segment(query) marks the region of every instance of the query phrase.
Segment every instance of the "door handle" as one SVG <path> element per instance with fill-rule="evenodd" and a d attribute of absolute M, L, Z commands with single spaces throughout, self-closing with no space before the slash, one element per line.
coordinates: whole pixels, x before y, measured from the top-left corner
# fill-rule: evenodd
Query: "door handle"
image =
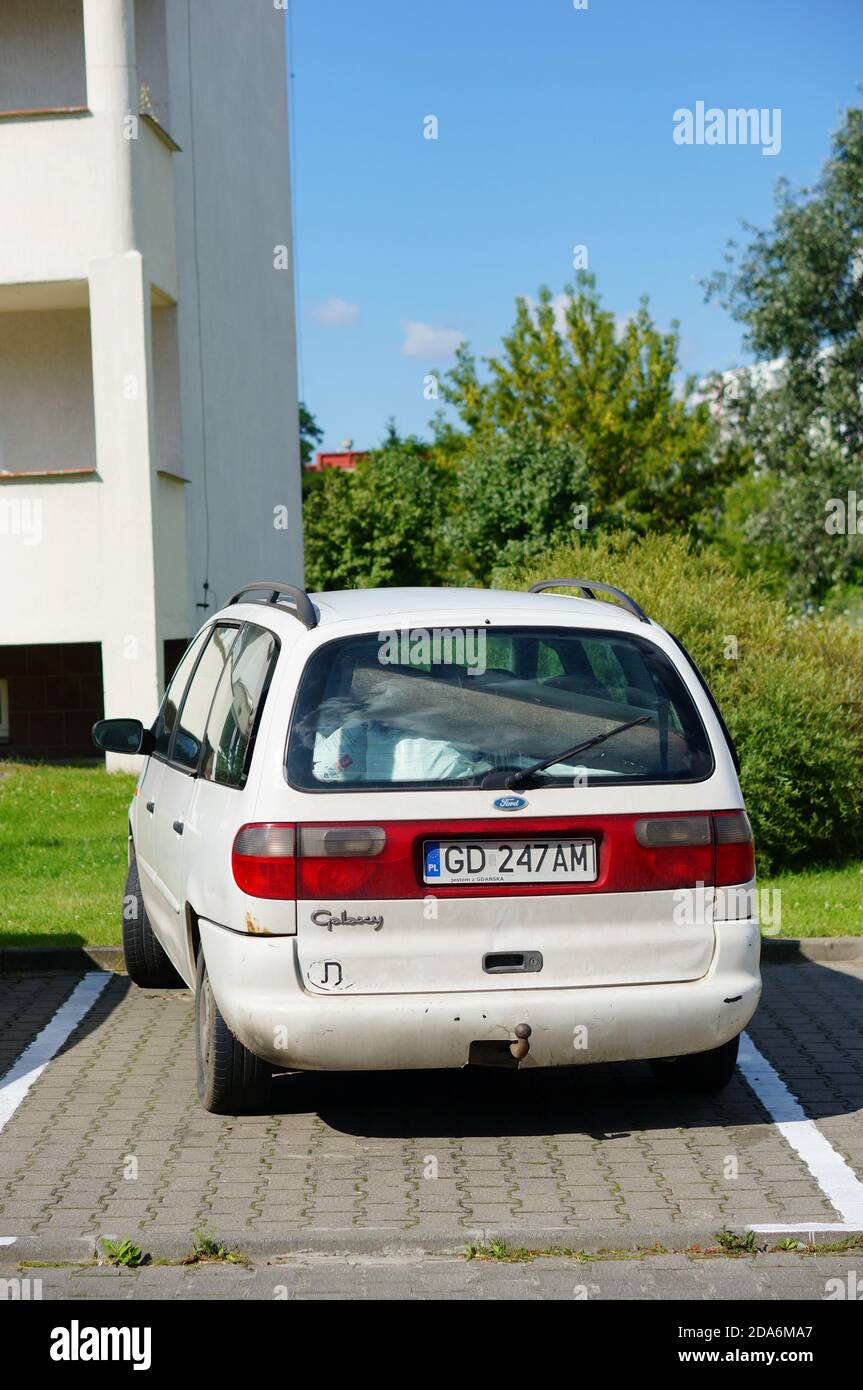
<path fill-rule="evenodd" d="M 146 810 L 151 814 L 153 814 L 155 809 L 155 803 L 152 799 L 151 801 L 146 802 Z"/>
<path fill-rule="evenodd" d="M 173 829 L 178 835 L 182 835 L 184 830 L 184 822 L 179 820 L 174 820 L 173 825 Z"/>

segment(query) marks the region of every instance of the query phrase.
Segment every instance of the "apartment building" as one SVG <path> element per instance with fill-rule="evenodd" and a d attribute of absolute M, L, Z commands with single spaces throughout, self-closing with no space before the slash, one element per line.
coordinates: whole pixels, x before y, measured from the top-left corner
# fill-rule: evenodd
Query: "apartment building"
<path fill-rule="evenodd" d="M 0 757 L 93 757 L 89 728 L 102 714 L 154 718 L 166 678 L 196 627 L 241 582 L 259 577 L 303 582 L 284 10 L 265 0 L 4 0 L 0 13 Z"/>

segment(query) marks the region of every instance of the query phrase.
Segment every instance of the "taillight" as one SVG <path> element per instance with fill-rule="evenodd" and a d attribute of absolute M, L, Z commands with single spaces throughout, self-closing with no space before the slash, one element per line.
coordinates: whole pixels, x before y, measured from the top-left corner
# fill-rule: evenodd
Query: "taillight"
<path fill-rule="evenodd" d="M 755 877 L 755 858 L 753 837 L 750 822 L 744 810 L 725 812 L 717 812 L 714 817 L 716 848 L 716 886 L 746 884 Z"/>
<path fill-rule="evenodd" d="M 626 891 L 690 888 L 700 884 L 710 883 L 713 871 L 713 842 L 711 820 L 709 814 L 676 815 L 669 814 L 635 818 L 632 831 L 636 844 L 625 854 L 619 838 L 616 848 L 620 858 L 614 877 L 614 887 Z"/>
<path fill-rule="evenodd" d="M 299 841 L 301 855 L 305 857 L 369 857 L 379 855 L 386 845 L 386 832 L 381 826 L 349 825 L 345 826 L 311 826 L 301 827 Z"/>
<path fill-rule="evenodd" d="M 639 844 L 648 848 L 709 844 L 712 838 L 710 819 L 705 815 L 693 815 L 691 816 L 671 816 L 659 818 L 640 818 L 635 821 L 634 829 L 635 837 Z"/>
<path fill-rule="evenodd" d="M 297 892 L 298 899 L 411 897 L 420 895 L 415 862 L 416 827 L 412 822 L 389 823 L 386 828 L 378 825 L 317 825 L 300 827 Z"/>
<path fill-rule="evenodd" d="M 237 834 L 232 847 L 232 869 L 234 878 L 239 888 L 250 896 L 267 899 L 294 899 L 296 895 L 296 866 L 295 847 L 296 835 L 294 825 L 274 823 L 244 825 Z"/>

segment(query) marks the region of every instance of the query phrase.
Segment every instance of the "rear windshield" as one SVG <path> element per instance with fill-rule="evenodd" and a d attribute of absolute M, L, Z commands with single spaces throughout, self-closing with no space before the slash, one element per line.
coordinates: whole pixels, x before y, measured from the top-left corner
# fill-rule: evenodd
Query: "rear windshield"
<path fill-rule="evenodd" d="M 523 785 L 541 786 L 702 780 L 713 771 L 713 759 L 706 733 L 691 699 L 669 658 L 648 639 L 595 630 L 488 628 L 473 629 L 424 629 L 349 637 L 323 645 L 309 660 L 298 692 L 288 747 L 287 780 L 302 791 L 501 786 L 501 775 L 553 760 Z M 574 746 L 611 734 L 576 754 Z"/>

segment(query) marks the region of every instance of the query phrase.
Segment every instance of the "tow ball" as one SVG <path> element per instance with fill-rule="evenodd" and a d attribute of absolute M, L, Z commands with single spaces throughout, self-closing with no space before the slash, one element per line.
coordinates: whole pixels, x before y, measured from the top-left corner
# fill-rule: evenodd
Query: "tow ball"
<path fill-rule="evenodd" d="M 509 1050 L 513 1058 L 519 1062 L 526 1057 L 530 1049 L 529 1039 L 532 1031 L 529 1025 L 525 1023 L 520 1023 L 514 1028 L 515 1040 L 510 1045 Z"/>

